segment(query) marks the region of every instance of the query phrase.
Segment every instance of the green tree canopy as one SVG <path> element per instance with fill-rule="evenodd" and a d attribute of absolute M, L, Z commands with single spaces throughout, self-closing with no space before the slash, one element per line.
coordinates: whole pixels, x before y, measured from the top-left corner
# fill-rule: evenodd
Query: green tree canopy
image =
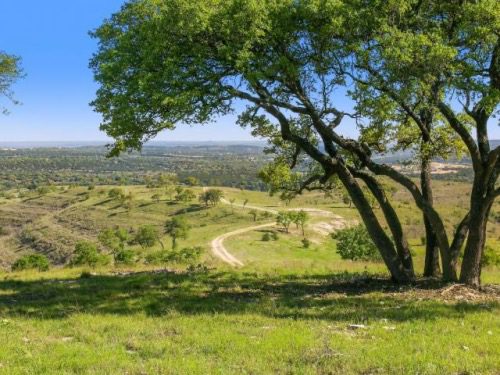
<path fill-rule="evenodd" d="M 112 153 L 141 148 L 142 144 L 163 130 L 182 124 L 205 124 L 236 110 L 242 100 L 249 106 L 239 114 L 239 125 L 251 127 L 253 134 L 269 140 L 268 152 L 276 156 L 274 167 L 263 174 L 287 200 L 305 189 L 324 189 L 336 176 L 348 193 L 395 281 L 408 282 L 414 278 L 413 260 L 403 227 L 378 176 L 387 176 L 409 190 L 436 237 L 446 280 L 456 280 L 456 261 L 458 251 L 467 239 L 462 276 L 464 282 L 478 285 L 487 217 L 493 201 L 500 191 L 496 184 L 499 169 L 500 149 L 490 150 L 486 123 L 499 108 L 499 5 L 497 1 L 431 2 L 400 0 L 385 2 L 290 0 L 138 0 L 129 2 L 92 34 L 99 40 L 99 49 L 90 63 L 100 87 L 93 105 L 103 116 L 102 129 L 116 140 Z M 436 155 L 445 156 L 465 150 L 473 160 L 475 178 L 470 210 L 450 242 L 443 220 L 433 207 L 431 197 L 411 180 L 390 166 L 375 162 L 373 154 L 387 149 L 387 138 L 397 136 L 396 147 L 413 149 L 424 160 Z M 341 124 L 360 126 L 361 137 L 356 139 L 342 133 Z M 377 201 L 387 225 L 387 231 L 370 203 L 371 195 Z M 300 173 L 290 172 L 300 165 Z M 476 229 L 469 222 L 480 223 Z"/>
<path fill-rule="evenodd" d="M 17 102 L 13 97 L 12 86 L 18 79 L 22 77 L 23 73 L 20 63 L 21 61 L 19 57 L 10 55 L 0 50 L 0 100 L 3 96 L 12 102 L 12 103 L 16 104 Z M 0 103 L 0 111 L 6 114 L 8 109 Z"/>

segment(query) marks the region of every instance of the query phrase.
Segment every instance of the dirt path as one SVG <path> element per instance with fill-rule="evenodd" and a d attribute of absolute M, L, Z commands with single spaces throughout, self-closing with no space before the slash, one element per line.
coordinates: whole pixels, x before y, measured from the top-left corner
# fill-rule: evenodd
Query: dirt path
<path fill-rule="evenodd" d="M 241 267 L 245 265 L 227 250 L 224 245 L 224 241 L 228 238 L 237 235 L 255 230 L 271 227 L 275 225 L 275 222 L 243 228 L 220 235 L 211 242 L 212 253 L 224 262 L 234 267 Z M 321 234 L 323 232 L 328 228 L 336 229 L 345 227 L 348 223 L 344 218 L 329 211 L 312 208 L 293 208 L 284 210 L 289 211 L 300 211 L 302 210 L 316 216 L 327 217 L 333 219 L 331 220 L 339 225 L 334 225 L 327 223 L 317 223 L 312 229 Z M 231 206 L 267 212 L 274 214 L 278 214 L 277 210 L 256 206 L 233 203 Z M 231 202 L 223 198 L 221 202 L 227 205 L 231 205 Z M 315 226 L 323 224 L 320 230 Z"/>
<path fill-rule="evenodd" d="M 274 221 L 273 223 L 269 223 L 240 229 L 229 232 L 219 236 L 212 241 L 211 244 L 213 254 L 224 262 L 232 266 L 243 266 L 244 264 L 238 259 L 230 253 L 228 252 L 223 243 L 227 238 L 244 233 L 251 231 L 273 226 L 275 225 Z"/>

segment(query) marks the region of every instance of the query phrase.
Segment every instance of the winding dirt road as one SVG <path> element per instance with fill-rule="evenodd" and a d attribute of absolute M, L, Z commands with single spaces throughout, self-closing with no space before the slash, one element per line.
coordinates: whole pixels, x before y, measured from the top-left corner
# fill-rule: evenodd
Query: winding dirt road
<path fill-rule="evenodd" d="M 224 241 L 228 238 L 237 235 L 255 230 L 271 227 L 275 225 L 275 222 L 243 228 L 226 233 L 219 236 L 212 241 L 211 244 L 212 253 L 224 262 L 234 267 L 241 267 L 245 265 L 227 250 L 224 245 Z M 347 226 L 347 221 L 339 215 L 336 215 L 329 211 L 312 208 L 293 208 L 286 211 L 298 211 L 302 210 L 316 216 L 328 217 L 339 223 L 336 227 L 338 228 Z M 256 206 L 234 203 L 231 206 L 267 212 L 274 214 L 278 214 L 277 210 Z M 231 205 L 229 201 L 223 198 L 221 202 L 227 205 Z M 320 233 L 322 232 L 313 227 L 314 230 Z M 326 223 L 317 223 L 320 224 L 328 224 Z"/>
<path fill-rule="evenodd" d="M 273 223 L 269 223 L 240 229 L 234 231 L 228 232 L 214 239 L 211 243 L 212 250 L 213 254 L 224 262 L 232 266 L 239 267 L 244 265 L 241 261 L 234 256 L 228 252 L 223 243 L 227 238 L 244 233 L 251 231 L 273 226 L 275 225 L 274 221 Z"/>

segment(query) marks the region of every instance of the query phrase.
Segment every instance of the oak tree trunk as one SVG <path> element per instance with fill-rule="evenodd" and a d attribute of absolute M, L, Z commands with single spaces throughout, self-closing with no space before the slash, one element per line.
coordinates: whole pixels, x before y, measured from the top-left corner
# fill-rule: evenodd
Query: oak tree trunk
<path fill-rule="evenodd" d="M 423 218 L 425 230 L 426 246 L 424 269 L 423 275 L 426 277 L 435 277 L 440 274 L 439 259 L 439 249 L 436 236 L 431 224 L 428 219 L 426 214 L 424 213 Z M 431 181 L 431 162 L 428 157 L 423 156 L 421 164 L 421 189 L 423 197 L 433 207 L 433 193 Z"/>

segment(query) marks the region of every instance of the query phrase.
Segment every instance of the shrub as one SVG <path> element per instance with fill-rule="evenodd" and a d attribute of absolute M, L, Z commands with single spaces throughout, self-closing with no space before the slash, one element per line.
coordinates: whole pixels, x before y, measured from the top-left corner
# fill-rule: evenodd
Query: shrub
<path fill-rule="evenodd" d="M 311 243 L 309 239 L 305 238 L 301 241 L 302 243 L 304 248 L 308 249 L 310 247 Z"/>
<path fill-rule="evenodd" d="M 262 241 L 263 241 L 267 242 L 271 240 L 271 234 L 269 232 L 265 232 L 262 237 Z"/>
<path fill-rule="evenodd" d="M 37 269 L 42 272 L 44 271 L 48 271 L 49 267 L 49 262 L 46 256 L 39 254 L 32 254 L 30 255 L 26 255 L 18 259 L 12 266 L 12 271 L 20 271 L 24 270 Z"/>
<path fill-rule="evenodd" d="M 192 247 L 188 248 L 184 248 L 180 250 L 163 250 L 154 252 L 147 255 L 144 261 L 149 264 L 177 263 L 186 264 L 190 264 L 194 263 L 199 260 L 203 250 L 201 247 Z"/>
<path fill-rule="evenodd" d="M 381 257 L 375 245 L 372 241 L 366 229 L 362 224 L 351 228 L 341 230 L 336 233 L 332 234 L 332 236 L 337 242 L 337 251 L 340 255 L 342 259 L 359 260 L 380 260 Z"/>
<path fill-rule="evenodd" d="M 278 233 L 273 231 L 272 233 L 271 231 L 271 236 L 273 240 L 274 241 L 275 241 L 279 240 L 279 236 Z"/>
<path fill-rule="evenodd" d="M 157 228 L 151 225 L 145 225 L 140 227 L 137 232 L 135 236 L 134 241 L 144 248 L 151 248 L 156 244 L 159 239 L 159 232 Z"/>
<path fill-rule="evenodd" d="M 187 264 L 198 261 L 202 253 L 203 249 L 200 247 L 187 247 L 189 248 L 184 248 L 178 251 L 172 251 L 168 252 L 167 261 L 175 263 L 182 263 Z"/>
<path fill-rule="evenodd" d="M 109 263 L 109 259 L 105 256 L 99 253 L 96 245 L 92 243 L 84 241 L 76 243 L 75 248 L 74 256 L 71 262 L 71 266 L 81 266 L 85 265 L 89 266 L 94 267 L 100 264 L 103 265 Z"/>
<path fill-rule="evenodd" d="M 493 248 L 493 247 L 486 245 L 484 249 L 482 260 L 482 265 L 485 266 L 500 266 L 500 253 Z"/>
<path fill-rule="evenodd" d="M 114 257 L 116 265 L 117 264 L 121 264 L 130 265 L 135 263 L 136 259 L 136 255 L 134 251 L 130 249 L 121 249 L 114 253 Z"/>

